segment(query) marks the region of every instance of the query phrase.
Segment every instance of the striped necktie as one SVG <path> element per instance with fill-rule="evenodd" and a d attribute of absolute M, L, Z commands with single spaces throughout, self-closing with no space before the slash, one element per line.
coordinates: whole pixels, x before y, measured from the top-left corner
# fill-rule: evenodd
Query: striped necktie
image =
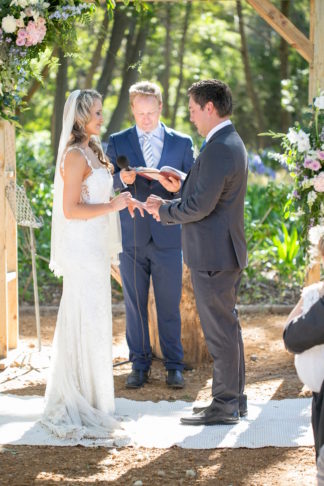
<path fill-rule="evenodd" d="M 149 134 L 145 133 L 144 132 L 143 137 L 144 141 L 142 146 L 143 156 L 147 167 L 154 167 L 154 160 L 151 142 L 151 137 Z"/>

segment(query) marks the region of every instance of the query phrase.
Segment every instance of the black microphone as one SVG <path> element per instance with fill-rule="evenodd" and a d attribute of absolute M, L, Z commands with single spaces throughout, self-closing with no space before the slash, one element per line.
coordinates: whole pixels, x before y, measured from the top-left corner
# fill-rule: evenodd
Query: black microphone
<path fill-rule="evenodd" d="M 128 171 L 130 170 L 129 163 L 129 159 L 124 155 L 119 155 L 116 160 L 116 162 L 117 166 L 121 169 L 124 169 Z"/>

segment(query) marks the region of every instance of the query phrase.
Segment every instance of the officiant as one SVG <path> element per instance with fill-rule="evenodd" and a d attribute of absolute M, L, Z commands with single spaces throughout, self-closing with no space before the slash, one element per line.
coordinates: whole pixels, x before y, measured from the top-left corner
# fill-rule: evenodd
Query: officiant
<path fill-rule="evenodd" d="M 180 225 L 164 227 L 158 223 L 146 212 L 143 218 L 137 211 L 133 219 L 126 210 L 120 213 L 121 218 L 123 251 L 120 257 L 120 267 L 126 311 L 126 338 L 133 370 L 127 377 L 126 388 L 138 388 L 144 385 L 148 380 L 152 359 L 149 333 L 147 308 L 150 277 L 152 276 L 157 315 L 160 344 L 167 373 L 166 378 L 167 385 L 174 388 L 184 387 L 183 370 L 183 351 L 181 341 L 181 321 L 179 308 L 182 284 L 182 262 Z M 166 165 L 187 173 L 194 162 L 192 138 L 168 127 L 160 121 L 162 110 L 162 95 L 159 86 L 152 82 L 142 81 L 131 86 L 129 92 L 130 107 L 135 120 L 135 126 L 111 135 L 108 142 L 107 153 L 109 160 L 115 165 L 114 190 L 129 190 L 135 198 L 144 202 L 152 193 L 168 200 L 177 197 L 182 183 L 174 178 L 160 177 L 159 181 L 151 181 L 137 174 L 131 167 L 149 167 L 158 169 Z M 130 166 L 124 168 L 125 159 Z M 124 162 L 123 168 L 119 162 L 122 158 Z"/>

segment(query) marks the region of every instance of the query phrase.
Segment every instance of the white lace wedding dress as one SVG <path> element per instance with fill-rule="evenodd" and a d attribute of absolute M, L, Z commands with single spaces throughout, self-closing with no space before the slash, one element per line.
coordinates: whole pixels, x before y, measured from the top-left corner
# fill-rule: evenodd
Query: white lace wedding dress
<path fill-rule="evenodd" d="M 41 421 L 52 433 L 61 438 L 78 440 L 82 438 L 101 438 L 112 437 L 115 430 L 120 427 L 114 416 L 114 390 L 112 366 L 112 321 L 110 275 L 111 244 L 108 244 L 113 225 L 118 223 L 116 216 L 108 215 L 86 220 L 65 220 L 62 238 L 64 260 L 62 265 L 63 275 L 63 292 L 58 315 L 52 350 L 51 364 L 45 397 L 45 410 Z M 108 202 L 113 193 L 113 178 L 106 168 L 94 168 L 82 148 L 78 147 L 85 157 L 92 172 L 82 183 L 81 201 L 91 204 Z"/>

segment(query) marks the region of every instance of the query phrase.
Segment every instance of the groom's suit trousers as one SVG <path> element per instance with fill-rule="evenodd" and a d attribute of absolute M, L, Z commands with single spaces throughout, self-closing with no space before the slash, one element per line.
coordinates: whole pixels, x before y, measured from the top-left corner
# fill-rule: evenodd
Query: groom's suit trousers
<path fill-rule="evenodd" d="M 244 351 L 240 324 L 235 306 L 242 271 L 239 269 L 227 271 L 201 271 L 191 268 L 191 277 L 201 324 L 209 351 L 213 359 L 213 375 L 212 394 L 215 400 L 223 405 L 224 410 L 232 413 L 238 410 L 239 402 L 243 397 L 245 373 Z"/>

